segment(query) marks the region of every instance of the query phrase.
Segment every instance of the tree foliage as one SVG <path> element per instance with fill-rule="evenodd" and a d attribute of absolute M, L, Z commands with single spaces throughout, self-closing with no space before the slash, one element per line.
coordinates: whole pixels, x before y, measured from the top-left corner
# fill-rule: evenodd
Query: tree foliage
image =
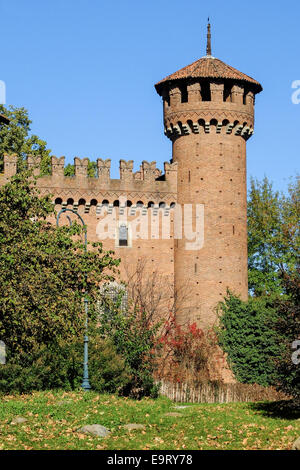
<path fill-rule="evenodd" d="M 97 166 L 96 162 L 92 161 L 90 161 L 88 162 L 87 175 L 89 177 L 96 177 L 97 167 Z M 74 176 L 75 174 L 75 168 L 74 164 L 67 164 L 64 170 L 64 175 L 67 176 Z"/>
<path fill-rule="evenodd" d="M 197 327 L 197 323 L 190 323 L 183 326 L 177 323 L 176 316 L 170 313 L 169 317 L 164 322 L 157 341 L 156 350 L 160 358 L 160 362 L 157 374 L 158 377 L 171 382 L 195 384 L 203 383 L 211 381 L 210 367 L 212 360 L 216 359 L 217 353 L 217 340 L 214 330 L 205 331 Z M 214 380 L 218 379 L 216 370 Z"/>
<path fill-rule="evenodd" d="M 298 176 L 290 185 L 287 196 L 274 190 L 272 185 L 266 177 L 262 182 L 252 179 L 248 203 L 248 232 L 249 272 L 249 287 L 251 294 L 256 296 L 267 295 L 276 293 L 280 295 L 284 293 L 280 274 L 283 270 L 287 272 L 294 272 L 300 252 L 299 224 L 300 220 L 300 180 Z"/>
<path fill-rule="evenodd" d="M 282 273 L 282 281 L 288 297 L 287 299 L 278 299 L 275 305 L 278 315 L 278 319 L 274 326 L 274 328 L 278 336 L 278 341 L 282 342 L 284 349 L 282 354 L 276 362 L 276 366 L 278 377 L 278 389 L 293 397 L 299 408 L 300 406 L 300 316 L 300 268 L 298 265 L 296 273 L 292 274 Z M 292 345 L 297 341 L 295 349 Z"/>
<path fill-rule="evenodd" d="M 252 298 L 246 303 L 228 291 L 226 298 L 219 305 L 220 325 L 218 334 L 219 340 L 221 346 L 228 356 L 229 363 L 238 381 L 245 383 L 255 383 L 264 386 L 277 384 L 277 374 L 275 362 L 282 354 L 282 344 L 273 328 L 277 318 L 277 313 L 271 298 Z"/>
<path fill-rule="evenodd" d="M 157 397 L 158 388 L 154 383 L 154 372 L 156 368 L 156 359 L 153 354 L 156 342 L 157 334 L 160 326 L 160 322 L 154 321 L 151 315 L 146 311 L 136 306 L 129 305 L 126 312 L 120 308 L 122 292 L 117 300 L 112 302 L 108 299 L 104 299 L 104 304 L 102 305 L 99 331 L 103 338 L 110 338 L 114 345 L 118 354 L 124 359 L 130 373 L 131 379 L 122 390 L 123 394 L 139 399 L 145 396 Z"/>
<path fill-rule="evenodd" d="M 59 344 L 42 345 L 39 349 L 23 357 L 21 362 L 17 360 L 13 360 L 0 367 L 0 393 L 26 393 L 36 390 L 51 390 L 55 389 L 76 390 L 82 385 L 82 369 L 83 349 L 82 338 L 77 338 L 69 342 L 64 341 Z M 90 332 L 89 353 L 89 367 L 90 383 L 93 390 L 102 393 L 118 393 L 130 380 L 130 374 L 122 357 L 117 354 L 114 346 L 110 340 L 103 340 Z"/>
<path fill-rule="evenodd" d="M 9 183 L 0 188 L 0 338 L 6 343 L 10 357 L 25 356 L 43 345 L 57 344 L 61 341 L 71 341 L 82 332 L 84 323 L 83 302 L 83 294 L 88 292 L 91 316 L 93 312 L 93 306 L 99 298 L 99 283 L 106 279 L 113 279 L 113 273 L 120 260 L 112 258 L 112 252 L 104 252 L 100 243 L 95 243 L 86 253 L 81 238 L 83 229 L 77 224 L 56 228 L 54 224 L 49 222 L 49 217 L 54 215 L 54 209 L 49 196 L 41 197 L 28 172 L 22 172 L 13 177 Z"/>
<path fill-rule="evenodd" d="M 18 154 L 18 164 L 19 168 L 22 168 L 25 157 L 29 154 L 41 157 L 41 174 L 49 174 L 51 158 L 50 156 L 51 150 L 47 148 L 47 143 L 36 135 L 31 133 L 31 125 L 32 123 L 25 108 L 18 108 L 13 106 L 5 107 L 0 104 L 0 114 L 6 115 L 10 120 L 10 124 L 0 124 L 0 171 L 3 171 L 3 160 L 4 154 Z"/>
<path fill-rule="evenodd" d="M 43 176 L 51 174 L 51 151 L 47 146 L 47 142 L 36 135 L 31 133 L 31 126 L 32 122 L 29 117 L 28 112 L 24 107 L 19 108 L 12 106 L 6 107 L 0 104 L 0 114 L 7 116 L 10 120 L 9 124 L 0 124 L 0 172 L 3 172 L 3 162 L 5 154 L 17 154 L 18 158 L 18 169 L 24 169 L 24 162 L 27 155 L 37 156 L 41 156 L 41 168 L 40 175 Z M 96 162 L 89 161 L 88 166 L 88 177 L 96 177 L 97 166 Z M 75 176 L 75 168 L 73 164 L 68 164 L 64 169 L 65 176 Z"/>

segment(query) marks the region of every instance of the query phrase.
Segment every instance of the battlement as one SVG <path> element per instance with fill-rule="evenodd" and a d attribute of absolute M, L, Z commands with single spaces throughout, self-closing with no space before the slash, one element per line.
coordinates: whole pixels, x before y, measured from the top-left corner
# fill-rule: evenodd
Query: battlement
<path fill-rule="evenodd" d="M 165 174 L 156 167 L 156 162 L 143 161 L 138 172 L 133 172 L 134 161 L 121 159 L 119 163 L 120 179 L 110 179 L 111 160 L 98 158 L 96 168 L 96 177 L 88 177 L 89 158 L 74 158 L 74 166 L 75 172 L 74 176 L 64 176 L 65 162 L 65 157 L 51 156 L 51 175 L 40 176 L 41 158 L 28 155 L 26 160 L 28 169 L 32 169 L 35 176 L 38 176 L 37 185 L 42 194 L 52 193 L 54 201 L 58 201 L 65 206 L 69 200 L 73 205 L 77 206 L 82 199 L 87 205 L 94 204 L 111 203 L 123 196 L 129 199 L 131 204 L 137 204 L 142 202 L 146 205 L 170 204 L 176 200 L 177 188 L 177 163 L 164 163 Z M 17 172 L 17 155 L 4 155 L 4 172 L 0 177 L 0 184 L 3 184 Z"/>
<path fill-rule="evenodd" d="M 225 83 L 205 81 L 205 87 L 198 82 L 186 85 L 185 89 L 179 85 L 172 85 L 168 91 L 166 87 L 162 93 L 164 104 L 164 116 L 165 134 L 172 140 L 191 133 L 200 134 L 207 134 L 211 133 L 224 134 L 231 134 L 243 137 L 246 141 L 251 137 L 254 131 L 254 108 L 255 94 L 245 86 L 233 82 L 229 85 Z"/>

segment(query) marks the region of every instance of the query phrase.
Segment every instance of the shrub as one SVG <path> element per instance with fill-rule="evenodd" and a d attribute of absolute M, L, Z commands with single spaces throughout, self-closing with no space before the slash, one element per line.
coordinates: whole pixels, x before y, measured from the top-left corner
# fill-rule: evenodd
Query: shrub
<path fill-rule="evenodd" d="M 278 376 L 277 388 L 292 397 L 297 407 L 300 408 L 300 368 L 299 359 L 300 355 L 299 346 L 297 347 L 298 351 L 295 351 L 295 357 L 292 359 L 292 346 L 294 342 L 300 340 L 300 268 L 298 267 L 297 272 L 292 275 L 285 273 L 282 274 L 282 281 L 285 288 L 285 293 L 290 297 L 287 299 L 281 299 L 277 301 L 275 305 L 278 315 L 278 319 L 274 326 L 278 339 L 283 345 L 283 353 L 276 361 L 276 368 Z"/>
<path fill-rule="evenodd" d="M 193 383 L 206 382 L 210 380 L 210 360 L 214 353 L 216 342 L 212 331 L 205 332 L 201 329 L 197 327 L 196 323 L 185 326 L 178 325 L 174 315 L 170 314 L 169 319 L 165 321 L 159 338 L 156 346 L 157 354 L 160 358 L 160 367 L 157 376 L 161 379 L 169 380 L 172 382 L 182 382 Z"/>
<path fill-rule="evenodd" d="M 154 383 L 154 379 L 153 374 L 156 367 L 156 362 L 153 353 L 156 335 L 160 324 L 152 322 L 147 314 L 144 310 L 129 307 L 125 314 L 122 308 L 118 308 L 119 300 L 112 302 L 107 301 L 101 315 L 99 331 L 104 338 L 110 338 L 117 352 L 123 359 L 130 373 L 131 379 L 120 391 L 123 395 L 139 399 L 145 396 L 157 397 L 158 393 L 158 388 Z"/>
<path fill-rule="evenodd" d="M 0 392 L 5 393 L 19 392 L 20 393 L 26 393 L 36 390 L 58 389 L 71 390 L 79 388 L 82 382 L 83 368 L 83 346 L 82 342 L 77 341 L 70 344 L 63 344 L 58 347 L 43 347 L 38 351 L 30 356 L 19 356 L 18 361 L 15 359 L 0 367 Z M 89 366 L 90 382 L 93 390 L 110 393 L 116 393 L 127 384 L 130 379 L 130 374 L 123 359 L 118 355 L 112 343 L 108 340 L 103 340 L 98 337 L 92 337 L 90 342 L 89 353 Z"/>
<path fill-rule="evenodd" d="M 272 385 L 276 384 L 277 378 L 277 373 L 274 360 L 282 355 L 282 346 L 273 328 L 277 318 L 276 310 L 274 308 L 272 299 L 268 298 L 263 298 L 251 299 L 247 302 L 243 301 L 229 292 L 224 301 L 219 305 L 220 323 L 220 327 L 218 333 L 219 342 L 224 351 L 228 354 L 229 363 L 237 379 L 243 383 L 255 383 L 264 386 Z"/>

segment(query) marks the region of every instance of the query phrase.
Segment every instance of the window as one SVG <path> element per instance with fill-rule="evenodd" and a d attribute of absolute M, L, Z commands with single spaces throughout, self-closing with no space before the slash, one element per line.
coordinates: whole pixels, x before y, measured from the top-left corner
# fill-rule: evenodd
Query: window
<path fill-rule="evenodd" d="M 126 224 L 121 224 L 119 227 L 119 246 L 128 246 L 128 228 Z"/>
<path fill-rule="evenodd" d="M 109 317 L 113 318 L 113 315 L 118 311 L 126 315 L 128 308 L 128 294 L 126 290 L 125 285 L 119 284 L 116 282 L 111 282 L 100 287 L 101 299 L 97 304 L 99 314 L 101 315 L 105 314 Z"/>
<path fill-rule="evenodd" d="M 224 93 L 223 100 L 225 102 L 232 102 L 232 84 L 228 83 L 225 83 L 224 89 Z"/>
<path fill-rule="evenodd" d="M 188 94 L 187 85 L 185 84 L 180 87 L 181 93 L 181 103 L 187 103 L 188 101 Z"/>
<path fill-rule="evenodd" d="M 201 93 L 202 101 L 211 101 L 211 96 L 210 83 L 208 82 L 202 82 L 201 85 Z"/>
<path fill-rule="evenodd" d="M 169 108 L 170 105 L 170 97 L 169 92 L 164 98 L 164 102 L 166 103 Z"/>

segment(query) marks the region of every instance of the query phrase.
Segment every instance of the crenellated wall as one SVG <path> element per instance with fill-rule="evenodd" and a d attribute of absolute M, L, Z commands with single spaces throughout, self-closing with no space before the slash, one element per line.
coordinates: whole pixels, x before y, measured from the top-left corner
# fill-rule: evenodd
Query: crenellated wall
<path fill-rule="evenodd" d="M 126 282 L 140 263 L 145 264 L 145 278 L 157 272 L 164 277 L 164 285 L 168 294 L 174 291 L 174 240 L 173 236 L 174 206 L 177 200 L 177 163 L 164 163 L 164 175 L 156 166 L 156 162 L 149 162 L 143 161 L 138 172 L 133 172 L 133 161 L 120 160 L 120 179 L 110 179 L 111 159 L 97 159 L 97 177 L 87 177 L 88 158 L 74 158 L 75 176 L 64 176 L 65 157 L 59 157 L 51 156 L 51 175 L 37 178 L 37 186 L 42 195 L 51 193 L 57 214 L 62 208 L 72 209 L 82 216 L 87 226 L 88 240 L 92 242 L 102 241 L 104 250 L 112 250 L 117 258 L 122 258 L 119 278 Z M 129 228 L 129 242 L 127 247 L 119 246 L 117 232 L 111 237 L 104 238 L 100 236 L 99 229 L 106 217 L 116 222 L 116 228 L 120 219 L 125 220 Z M 17 172 L 17 155 L 4 155 L 4 173 L 0 175 L 0 186 L 8 181 Z M 37 177 L 40 172 L 40 158 L 33 158 L 30 154 L 27 158 L 27 167 L 32 169 Z M 134 240 L 132 235 L 134 228 L 144 231 L 143 235 L 138 235 Z M 170 237 L 164 235 L 163 222 Z M 68 220 L 63 218 L 61 222 L 67 224 Z M 171 295 L 167 300 L 172 304 Z M 55 224 L 55 216 L 50 220 Z"/>
<path fill-rule="evenodd" d="M 88 177 L 88 159 L 74 158 L 75 176 L 64 176 L 65 157 L 59 157 L 51 156 L 51 175 L 38 177 L 37 184 L 42 194 L 51 193 L 54 201 L 60 199 L 65 206 L 70 198 L 77 206 L 80 200 L 85 200 L 87 205 L 92 204 L 101 205 L 104 199 L 111 204 L 120 197 L 125 197 L 133 205 L 141 201 L 147 207 L 149 203 L 159 206 L 163 202 L 167 205 L 176 202 L 177 186 L 177 164 L 165 163 L 165 175 L 156 166 L 156 162 L 143 161 L 138 172 L 133 173 L 133 161 L 120 160 L 120 179 L 110 179 L 111 160 L 97 159 L 97 177 Z M 17 155 L 4 155 L 4 172 L 0 177 L 1 185 L 17 172 Z M 37 177 L 40 172 L 40 158 L 29 155 L 27 159 L 27 167 L 32 170 Z"/>
<path fill-rule="evenodd" d="M 164 116 L 165 134 L 172 139 L 182 135 L 212 133 L 241 135 L 246 141 L 253 134 L 254 120 L 254 105 L 255 97 L 254 92 L 245 85 L 228 81 L 227 83 L 217 81 L 193 81 L 187 85 L 185 90 L 182 85 L 171 85 L 169 91 L 166 87 L 162 94 L 164 102 Z"/>

